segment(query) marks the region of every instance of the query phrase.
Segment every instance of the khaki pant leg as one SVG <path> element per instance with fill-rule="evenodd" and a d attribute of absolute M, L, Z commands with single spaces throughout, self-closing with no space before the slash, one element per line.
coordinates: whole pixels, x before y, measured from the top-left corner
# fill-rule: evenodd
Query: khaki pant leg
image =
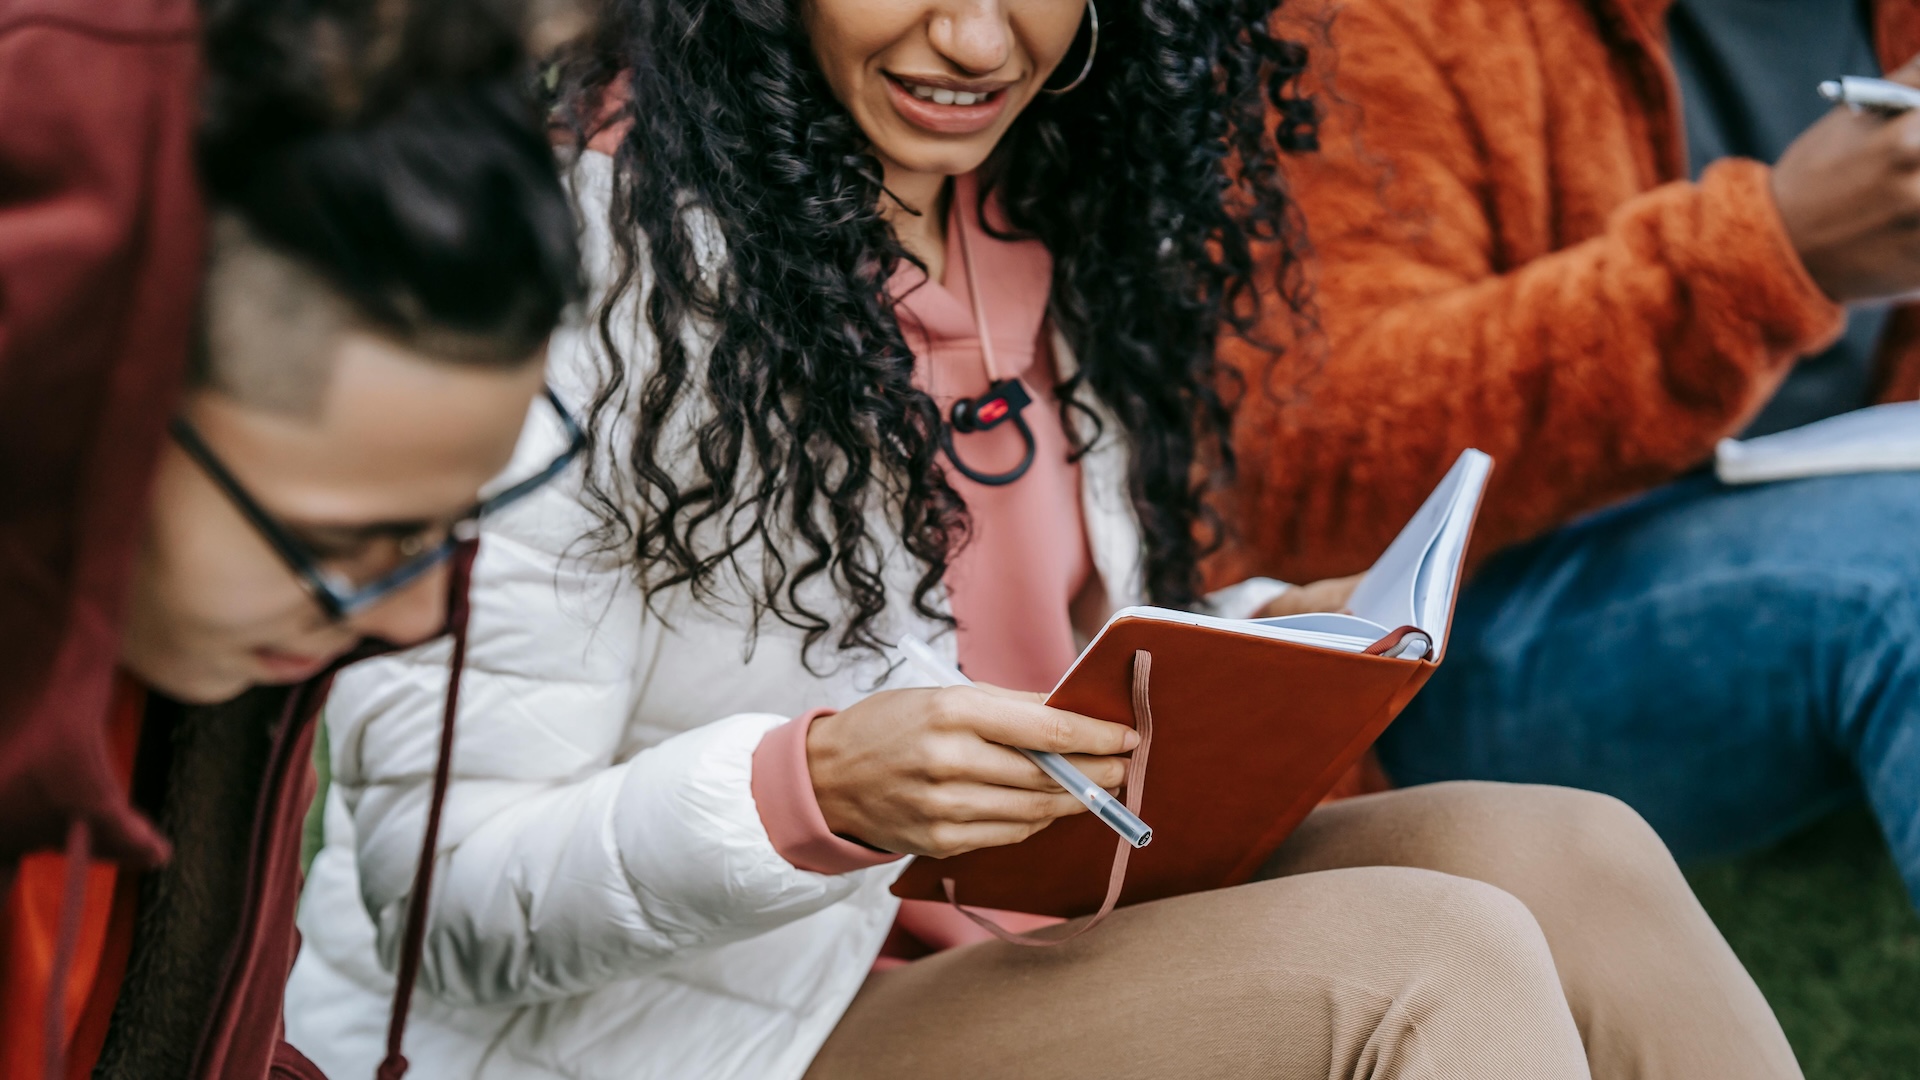
<path fill-rule="evenodd" d="M 1124 909 L 1086 936 L 1056 948 L 1030 949 L 993 942 L 949 951 L 871 977 L 807 1073 L 808 1080 L 977 1080 L 1002 1077 L 1041 1080 L 1328 1080 L 1352 1077 L 1440 1080 L 1571 1080 L 1588 1076 L 1585 1057 L 1542 935 L 1523 906 L 1496 888 L 1414 868 L 1361 868 L 1303 875 Z"/>
<path fill-rule="evenodd" d="M 1545 933 L 1597 1080 L 1710 1080 L 1797 1080 L 1802 1073 L 1770 1007 L 1700 905 L 1657 835 L 1627 806 L 1606 796 L 1558 787 L 1448 782 L 1340 802 L 1317 810 L 1277 854 L 1266 873 L 1273 877 L 1371 865 L 1418 867 L 1489 883 L 1524 902 Z"/>

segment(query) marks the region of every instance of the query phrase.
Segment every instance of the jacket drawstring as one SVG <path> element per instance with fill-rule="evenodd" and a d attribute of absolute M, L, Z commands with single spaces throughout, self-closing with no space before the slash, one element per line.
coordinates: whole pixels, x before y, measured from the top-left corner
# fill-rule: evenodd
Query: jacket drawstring
<path fill-rule="evenodd" d="M 410 1066 L 401 1049 L 421 959 L 443 805 L 450 780 L 450 767 L 460 685 L 466 654 L 469 607 L 466 597 L 466 580 L 473 555 L 471 547 L 455 565 L 453 598 L 448 627 L 452 637 L 452 652 L 442 725 L 425 833 L 410 895 L 387 1036 L 385 1056 L 376 1072 L 376 1080 L 402 1080 Z"/>
<path fill-rule="evenodd" d="M 43 1056 L 45 1080 L 65 1080 L 67 1047 L 65 1007 L 68 979 L 73 964 L 86 898 L 86 884 L 91 862 L 91 828 L 86 820 L 76 817 L 69 822 L 65 852 L 65 876 L 56 945 L 46 989 L 44 1009 Z"/>

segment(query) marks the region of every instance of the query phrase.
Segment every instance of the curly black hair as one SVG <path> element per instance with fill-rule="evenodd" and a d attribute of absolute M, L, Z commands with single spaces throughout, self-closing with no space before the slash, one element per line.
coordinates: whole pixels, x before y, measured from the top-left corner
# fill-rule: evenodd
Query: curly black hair
<path fill-rule="evenodd" d="M 818 70 L 795 0 L 630 0 L 603 11 L 602 32 L 557 68 L 557 114 L 578 139 L 622 121 L 611 207 L 617 278 L 599 316 L 599 338 L 612 359 L 593 411 L 632 409 L 633 443 L 595 451 L 619 455 L 624 493 L 592 485 L 602 542 L 627 552 L 646 592 L 681 584 L 706 597 L 722 573 L 758 582 L 753 625 L 766 613 L 804 631 L 806 655 L 830 635 L 838 649 L 878 649 L 874 623 L 885 609 L 883 538 L 869 528 L 869 511 L 881 508 L 922 570 L 913 601 L 923 616 L 946 620 L 932 596 L 967 529 L 966 509 L 937 460 L 938 408 L 911 381 L 914 359 L 897 322 L 887 283 L 908 255 L 881 216 L 882 173 L 865 137 Z M 1080 370 L 1061 386 L 1061 410 L 1086 410 L 1076 395 L 1090 392 L 1112 411 L 1131 446 L 1130 494 L 1144 532 L 1147 593 L 1159 604 L 1189 604 L 1200 591 L 1200 561 L 1221 533 L 1206 494 L 1232 476 L 1228 374 L 1213 359 L 1221 329 L 1252 335 L 1257 313 L 1255 247 L 1270 244 L 1279 252 L 1278 296 L 1298 310 L 1300 226 L 1279 168 L 1279 154 L 1315 146 L 1316 106 L 1297 89 L 1308 50 L 1270 30 L 1275 0 L 1101 0 L 1099 49 L 1086 83 L 1059 97 L 1040 95 L 1014 124 L 983 170 L 982 200 L 996 191 L 1015 230 L 1043 241 L 1055 260 L 1049 318 L 1075 350 Z M 630 394 L 618 352 L 615 305 L 642 284 L 657 366 Z M 824 574 L 846 608 L 838 619 L 809 607 L 801 588 Z M 725 272 L 703 265 L 697 206 L 725 240 Z M 670 418 L 685 416 L 696 405 L 690 450 Z M 690 323 L 711 333 L 710 352 L 688 345 Z M 1085 32 L 1064 66 L 1077 68 Z"/>

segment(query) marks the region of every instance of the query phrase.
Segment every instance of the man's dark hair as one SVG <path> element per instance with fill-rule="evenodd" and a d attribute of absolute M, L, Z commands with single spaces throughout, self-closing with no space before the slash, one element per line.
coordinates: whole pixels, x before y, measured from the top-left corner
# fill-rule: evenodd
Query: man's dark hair
<path fill-rule="evenodd" d="M 472 0 L 418 0 L 401 6 L 359 0 L 222 0 L 207 4 L 209 89 L 200 152 L 203 177 L 213 212 L 239 221 L 254 241 L 298 263 L 334 288 L 368 327 L 412 347 L 452 361 L 513 364 L 531 357 L 581 291 L 574 219 L 559 176 L 514 15 L 526 5 Z"/>
<path fill-rule="evenodd" d="M 440 354 L 434 343 L 448 331 L 490 345 L 481 352 L 522 361 L 543 341 L 579 290 L 574 221 L 541 120 L 515 81 L 496 81 L 415 91 L 390 112 L 370 121 L 254 147 L 210 147 L 203 166 L 214 207 L 239 217 L 259 241 L 310 266 L 343 294 L 370 323 L 400 340 Z"/>

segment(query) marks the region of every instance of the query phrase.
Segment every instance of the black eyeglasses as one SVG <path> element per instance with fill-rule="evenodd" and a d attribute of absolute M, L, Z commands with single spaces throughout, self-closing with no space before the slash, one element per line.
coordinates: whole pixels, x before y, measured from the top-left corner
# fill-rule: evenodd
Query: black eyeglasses
<path fill-rule="evenodd" d="M 429 548 L 409 549 L 409 537 L 399 544 L 405 560 L 367 584 L 357 585 L 322 565 L 323 560 L 276 519 L 236 479 L 187 420 L 176 416 L 169 427 L 174 440 L 207 474 L 294 573 L 319 606 L 335 621 L 345 619 L 403 588 L 451 557 L 462 543 L 477 538 L 481 521 L 553 480 L 585 449 L 587 438 L 583 429 L 549 386 L 545 388 L 544 397 L 558 415 L 568 442 L 567 448 L 542 470 L 474 504 L 450 524 L 446 536 Z"/>

